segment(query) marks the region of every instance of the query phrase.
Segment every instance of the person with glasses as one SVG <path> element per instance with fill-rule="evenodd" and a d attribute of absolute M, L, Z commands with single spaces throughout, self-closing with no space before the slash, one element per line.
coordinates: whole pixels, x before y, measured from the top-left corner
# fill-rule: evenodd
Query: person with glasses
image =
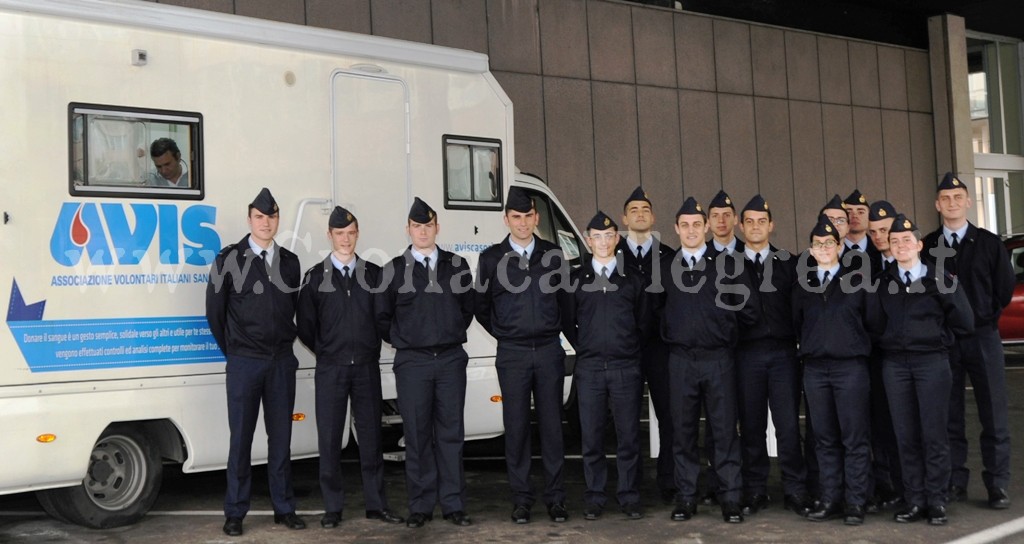
<path fill-rule="evenodd" d="M 882 273 L 875 300 L 879 314 L 876 320 L 885 325 L 876 341 L 882 351 L 882 372 L 898 445 L 907 507 L 893 515 L 896 522 L 909 523 L 927 519 L 932 526 L 947 524 L 946 493 L 951 471 L 947 426 L 952 377 L 947 355 L 956 338 L 973 331 L 974 317 L 963 286 L 947 273 L 940 274 L 933 265 L 922 261 L 919 254 L 923 248 L 920 233 L 909 218 L 901 214 L 895 217 L 889 232 L 889 246 L 897 264 Z"/>
<path fill-rule="evenodd" d="M 742 486 L 740 470 L 741 456 L 737 434 L 736 375 L 734 352 L 740 328 L 755 323 L 759 315 L 752 296 L 752 287 L 742 275 L 728 275 L 740 267 L 734 257 L 716 251 L 704 241 L 708 230 L 707 217 L 699 204 L 690 196 L 676 213 L 675 229 L 680 241 L 680 249 L 673 258 L 662 263 L 663 292 L 660 297 L 661 337 L 670 348 L 669 369 L 675 438 L 674 449 L 677 493 L 676 506 L 671 514 L 672 521 L 687 521 L 696 514 L 697 481 L 700 468 L 700 457 L 697 440 L 702 404 L 711 423 L 715 440 L 713 463 L 722 485 L 720 499 L 723 520 L 728 523 L 741 523 L 743 516 L 739 502 Z"/>
<path fill-rule="evenodd" d="M 641 463 L 640 420 L 643 381 L 640 366 L 642 347 L 650 332 L 650 309 L 643 276 L 622 266 L 616 251 L 619 236 L 618 225 L 600 210 L 587 225 L 585 240 L 593 256 L 571 274 L 572 300 L 567 313 L 566 336 L 577 352 L 573 378 L 576 386 L 580 417 L 582 456 L 586 486 L 584 494 L 584 520 L 595 520 L 601 517 L 607 501 L 605 489 L 608 474 L 604 443 L 607 414 L 611 410 L 617 442 L 616 459 L 618 479 L 616 497 L 620 509 L 627 519 L 643 518 L 639 489 Z"/>
<path fill-rule="evenodd" d="M 965 430 L 965 377 L 970 377 L 982 427 L 980 442 L 983 465 L 982 479 L 988 494 L 988 505 L 994 509 L 1007 509 L 1010 505 L 1009 495 L 1011 450 L 1004 354 L 998 328 L 999 316 L 1011 300 L 1016 282 L 1012 265 L 1005 247 L 998 236 L 969 222 L 967 214 L 972 205 L 972 200 L 964 183 L 951 172 L 947 172 L 937 187 L 935 207 L 941 216 L 942 226 L 924 238 L 924 255 L 935 264 L 937 270 L 950 273 L 962 283 L 974 313 L 975 332 L 957 340 L 949 356 L 952 378 L 949 417 L 950 453 L 952 468 L 949 492 L 952 501 L 966 501 L 970 473 L 966 465 L 968 445 Z"/>
<path fill-rule="evenodd" d="M 820 216 L 810 235 L 810 250 L 816 265 L 796 281 L 792 297 L 793 324 L 799 347 L 798 353 L 804 364 L 804 385 L 810 416 L 813 424 L 820 485 L 820 500 L 806 519 L 818 522 L 843 517 L 846 525 L 859 525 L 864 522 L 865 506 L 868 499 L 870 466 L 869 411 L 870 385 L 867 360 L 871 347 L 866 318 L 866 290 L 849 282 L 849 271 L 839 260 L 840 230 L 825 216 Z"/>
<path fill-rule="evenodd" d="M 641 358 L 641 370 L 648 387 L 650 398 L 658 423 L 659 449 L 656 465 L 656 483 L 663 502 L 672 503 L 676 494 L 672 445 L 674 440 L 670 401 L 671 394 L 668 376 L 668 349 L 658 334 L 654 334 L 643 344 Z M 662 261 L 671 259 L 675 250 L 663 243 L 653 230 L 655 219 L 652 202 L 643 188 L 638 186 L 627 198 L 623 207 L 622 222 L 627 231 L 625 236 L 620 236 L 616 252 L 621 256 L 627 270 L 643 276 L 646 285 L 661 285 L 660 268 Z M 658 323 L 652 323 L 652 330 L 658 331 Z"/>
<path fill-rule="evenodd" d="M 534 201 L 524 189 L 513 187 L 509 190 L 503 218 L 509 232 L 505 239 L 483 251 L 479 258 L 476 288 L 478 292 L 475 314 L 481 324 L 498 342 L 495 364 L 502 396 L 505 454 L 513 502 L 512 521 L 518 524 L 529 523 L 535 497 L 530 481 L 531 455 L 531 399 L 537 418 L 545 486 L 542 496 L 550 520 L 560 523 L 566 522 L 569 516 L 564 504 L 566 495 L 563 472 L 565 457 L 562 429 L 562 408 L 565 374 L 565 353 L 560 337 L 564 324 L 564 313 L 571 297 L 563 285 L 569 281 L 570 269 L 559 246 L 536 235 L 539 218 Z"/>
<path fill-rule="evenodd" d="M 329 217 L 327 233 L 333 252 L 306 272 L 297 302 L 296 319 L 299 340 L 316 355 L 315 386 L 315 403 L 319 456 L 319 477 L 325 512 L 319 524 L 325 528 L 335 528 L 340 524 L 345 501 L 341 457 L 342 442 L 350 398 L 352 409 L 352 423 L 357 434 L 366 518 L 397 524 L 406 522 L 389 508 L 385 493 L 381 427 L 382 399 L 380 366 L 381 338 L 374 324 L 374 302 L 381 280 L 381 267 L 360 258 L 356 252 L 359 230 L 359 220 L 347 209 L 337 205 Z"/>

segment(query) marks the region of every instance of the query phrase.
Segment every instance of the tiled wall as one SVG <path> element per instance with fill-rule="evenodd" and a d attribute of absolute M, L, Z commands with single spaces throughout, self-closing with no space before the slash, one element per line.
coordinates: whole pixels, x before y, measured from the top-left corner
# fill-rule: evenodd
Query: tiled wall
<path fill-rule="evenodd" d="M 469 49 L 488 54 L 495 76 L 515 103 L 517 164 L 521 168 L 548 180 L 580 226 L 600 207 L 615 217 L 630 189 L 642 182 L 654 200 L 660 229 L 668 242 L 677 245 L 671 226 L 673 214 L 686 194 L 705 203 L 724 186 L 739 205 L 760 191 L 774 210 L 777 244 L 793 249 L 803 246 L 817 210 L 835 192 L 844 196 L 857 187 L 871 199 L 887 198 L 929 230 L 937 224 L 933 207 L 936 172 L 928 52 L 715 18 L 611 0 L 159 0 L 166 3 Z"/>

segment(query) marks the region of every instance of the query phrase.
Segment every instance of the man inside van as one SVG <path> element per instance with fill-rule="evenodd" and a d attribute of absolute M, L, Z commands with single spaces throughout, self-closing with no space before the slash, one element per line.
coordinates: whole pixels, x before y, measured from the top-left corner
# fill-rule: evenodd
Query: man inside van
<path fill-rule="evenodd" d="M 267 440 L 267 471 L 275 524 L 283 524 L 290 529 L 305 529 L 305 522 L 296 515 L 296 502 L 291 482 L 290 447 L 298 361 L 293 351 L 296 329 L 294 318 L 301 272 L 298 256 L 273 241 L 279 226 L 278 205 L 268 189 L 264 187 L 248 207 L 249 234 L 222 250 L 213 263 L 206 293 L 206 314 L 213 336 L 226 358 L 226 384 L 228 421 L 230 434 L 226 476 L 227 488 L 224 505 L 226 520 L 222 531 L 229 536 L 241 536 L 243 519 L 249 510 L 252 484 L 251 469 L 252 442 L 262 402 Z"/>
<path fill-rule="evenodd" d="M 189 176 L 184 162 L 181 158 L 181 153 L 175 141 L 167 137 L 154 140 L 150 147 L 150 155 L 156 169 L 155 173 L 149 173 L 148 185 L 158 187 L 189 188 Z"/>

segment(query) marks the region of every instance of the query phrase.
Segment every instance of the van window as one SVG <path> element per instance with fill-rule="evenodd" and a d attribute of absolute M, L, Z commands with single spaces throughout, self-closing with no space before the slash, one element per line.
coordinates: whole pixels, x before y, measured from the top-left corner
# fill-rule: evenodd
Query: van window
<path fill-rule="evenodd" d="M 444 163 L 445 209 L 483 209 L 502 210 L 501 145 L 499 140 L 485 139 L 446 135 L 443 137 Z"/>
<path fill-rule="evenodd" d="M 580 240 L 576 235 L 571 223 L 557 206 L 543 193 L 526 188 L 526 191 L 533 200 L 539 217 L 538 227 L 535 232 L 541 238 L 547 241 L 555 243 L 561 247 L 567 261 L 575 268 L 582 263 L 583 248 Z"/>
<path fill-rule="evenodd" d="M 200 113 L 135 108 L 72 102 L 69 106 L 69 192 L 75 196 L 202 199 L 204 194 L 202 159 L 202 117 Z"/>

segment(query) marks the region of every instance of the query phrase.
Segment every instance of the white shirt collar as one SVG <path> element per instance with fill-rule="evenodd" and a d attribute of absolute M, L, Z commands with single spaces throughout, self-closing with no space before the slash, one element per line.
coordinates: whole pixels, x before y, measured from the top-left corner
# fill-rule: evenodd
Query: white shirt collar
<path fill-rule="evenodd" d="M 911 277 L 911 281 L 917 281 L 924 274 L 925 270 L 923 263 L 919 260 L 916 265 L 908 270 L 903 268 L 902 265 L 898 265 L 898 276 L 901 281 L 905 281 L 905 273 L 910 272 Z"/>
<path fill-rule="evenodd" d="M 259 246 L 253 239 L 250 234 L 248 240 L 251 250 L 257 255 L 261 255 L 263 251 L 267 251 L 266 260 L 268 265 L 272 265 L 276 250 L 276 244 L 272 242 L 269 247 L 265 249 Z"/>
<path fill-rule="evenodd" d="M 829 274 L 829 280 L 831 281 L 835 279 L 840 267 L 838 263 L 829 269 L 824 270 L 819 267 L 816 273 L 819 281 L 819 285 L 822 281 L 823 283 L 824 273 L 827 271 Z"/>
<path fill-rule="evenodd" d="M 725 252 L 731 255 L 735 250 L 737 243 L 737 238 L 734 236 L 728 244 L 724 245 L 721 244 L 714 239 L 712 241 L 714 248 L 719 252 Z"/>
<path fill-rule="evenodd" d="M 961 228 L 955 231 L 951 230 L 943 224 L 942 230 L 948 246 L 952 244 L 952 234 L 956 232 L 959 242 L 963 242 L 964 238 L 965 238 L 969 223 L 965 223 Z"/>
<path fill-rule="evenodd" d="M 527 253 L 527 258 L 531 257 L 536 244 L 536 237 L 532 237 L 530 244 L 524 247 L 519 245 L 513 241 L 510 236 L 509 243 L 512 248 L 517 254 L 522 255 L 524 251 Z"/>
<path fill-rule="evenodd" d="M 642 244 L 638 244 L 633 240 L 627 236 L 626 238 L 626 242 L 631 252 L 631 253 L 635 255 L 637 247 L 641 247 L 643 251 L 643 255 L 647 255 L 651 250 L 654 241 L 653 237 L 649 236 L 646 241 Z"/>
<path fill-rule="evenodd" d="M 707 250 L 707 246 L 705 243 L 701 248 L 696 251 L 692 253 L 684 248 L 680 248 L 680 252 L 681 252 L 684 263 L 687 266 L 691 266 L 692 260 L 691 258 L 695 258 L 695 260 L 699 262 L 703 257 Z"/>
<path fill-rule="evenodd" d="M 607 272 L 609 277 L 615 273 L 617 264 L 616 260 L 612 259 L 609 263 L 605 264 L 600 264 L 596 258 L 592 258 L 591 261 L 592 267 L 596 275 L 600 277 L 602 268 L 607 268 Z"/>
<path fill-rule="evenodd" d="M 339 260 L 333 252 L 330 255 L 333 266 L 339 271 L 344 272 L 344 267 L 348 267 L 350 274 L 354 273 L 356 266 L 357 262 L 357 258 L 354 256 L 348 263 L 344 263 Z"/>
<path fill-rule="evenodd" d="M 753 262 L 756 260 L 756 255 L 761 254 L 761 263 L 767 262 L 770 251 L 770 246 L 765 246 L 761 251 L 757 252 L 751 250 L 748 245 L 744 250 L 746 258 Z"/>
<path fill-rule="evenodd" d="M 867 253 L 867 238 L 866 236 L 858 242 L 853 242 L 847 238 L 844 244 L 848 246 L 852 249 L 856 249 Z"/>
<path fill-rule="evenodd" d="M 430 257 L 430 266 L 432 270 L 436 269 L 439 253 L 439 252 L 436 246 L 431 255 L 424 255 L 419 251 L 413 248 L 410 248 L 410 252 L 417 263 L 423 264 L 425 258 Z"/>

